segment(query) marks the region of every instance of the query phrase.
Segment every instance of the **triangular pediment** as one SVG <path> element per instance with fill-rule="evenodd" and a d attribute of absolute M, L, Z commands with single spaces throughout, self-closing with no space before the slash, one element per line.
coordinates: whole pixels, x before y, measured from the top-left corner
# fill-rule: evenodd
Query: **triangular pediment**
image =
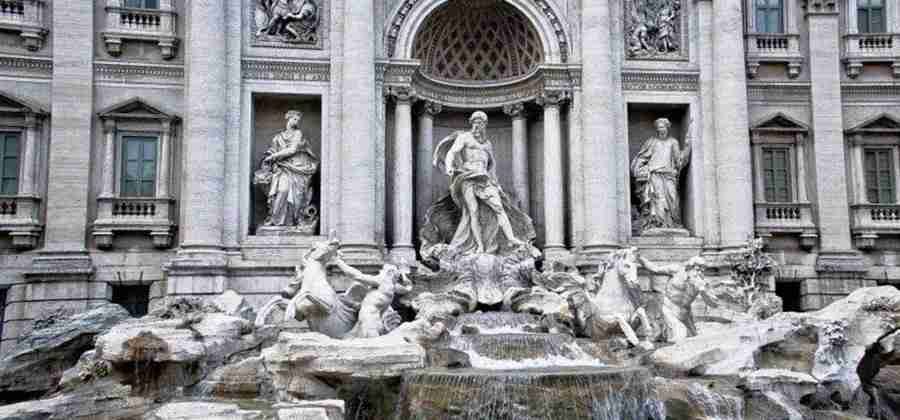
<path fill-rule="evenodd" d="M 885 113 L 869 119 L 846 131 L 849 133 L 900 133 L 900 120 L 899 120 L 891 115 Z"/>
<path fill-rule="evenodd" d="M 102 118 L 107 119 L 144 119 L 167 120 L 176 120 L 178 117 L 170 113 L 163 111 L 158 107 L 149 104 L 145 101 L 139 98 L 133 98 L 126 101 L 116 104 L 101 111 L 97 114 Z"/>
<path fill-rule="evenodd" d="M 49 113 L 37 105 L 27 100 L 23 99 L 4 93 L 0 92 L 0 113 L 9 114 L 27 114 L 46 115 Z"/>
<path fill-rule="evenodd" d="M 772 131 L 795 132 L 808 132 L 809 128 L 807 125 L 787 115 L 779 112 L 762 119 L 756 123 L 751 128 L 752 131 Z"/>

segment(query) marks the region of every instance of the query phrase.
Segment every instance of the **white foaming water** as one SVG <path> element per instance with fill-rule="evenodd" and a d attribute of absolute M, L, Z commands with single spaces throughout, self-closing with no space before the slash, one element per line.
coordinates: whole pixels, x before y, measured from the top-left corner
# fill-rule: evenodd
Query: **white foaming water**
<path fill-rule="evenodd" d="M 540 358 L 531 358 L 516 360 L 500 360 L 483 356 L 471 349 L 463 350 L 468 356 L 470 363 L 473 368 L 492 370 L 508 370 L 529 369 L 553 367 L 602 367 L 606 364 L 584 352 L 576 343 L 568 343 L 563 346 L 570 351 L 570 357 L 554 354 L 549 354 Z"/>

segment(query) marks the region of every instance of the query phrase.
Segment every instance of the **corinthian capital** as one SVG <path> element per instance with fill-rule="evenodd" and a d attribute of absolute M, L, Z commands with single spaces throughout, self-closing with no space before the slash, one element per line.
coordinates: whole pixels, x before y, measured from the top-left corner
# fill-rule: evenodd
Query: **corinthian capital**
<path fill-rule="evenodd" d="M 508 115 L 514 118 L 519 117 L 523 117 L 525 112 L 524 103 L 517 103 L 515 104 L 505 105 L 503 108 L 503 112 Z"/>
<path fill-rule="evenodd" d="M 388 95 L 394 98 L 398 102 L 413 102 L 415 99 L 415 91 L 411 87 L 399 86 L 392 86 L 388 88 Z"/>

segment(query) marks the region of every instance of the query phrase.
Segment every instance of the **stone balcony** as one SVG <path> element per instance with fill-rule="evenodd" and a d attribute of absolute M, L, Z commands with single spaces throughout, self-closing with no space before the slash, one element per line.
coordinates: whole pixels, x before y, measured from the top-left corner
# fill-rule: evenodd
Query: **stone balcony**
<path fill-rule="evenodd" d="M 0 30 L 14 32 L 18 33 L 21 37 L 25 48 L 30 51 L 37 51 L 42 47 L 48 31 L 44 22 L 45 0 L 0 0 Z"/>
<path fill-rule="evenodd" d="M 863 34 L 850 34 L 844 35 L 844 62 L 848 76 L 855 79 L 862 73 L 864 63 L 890 63 L 892 68 L 894 77 L 900 77 L 900 34 L 888 33 L 867 33 Z"/>
<path fill-rule="evenodd" d="M 121 54 L 123 40 L 132 40 L 156 42 L 159 47 L 162 58 L 167 60 L 174 58 L 177 52 L 178 42 L 176 27 L 176 14 L 173 9 L 171 0 L 163 0 L 159 2 L 159 9 L 141 9 L 121 7 L 121 0 L 107 0 L 106 15 L 106 29 L 103 33 L 103 38 L 108 53 L 116 58 Z"/>
<path fill-rule="evenodd" d="M 804 56 L 800 49 L 800 38 L 799 34 L 750 33 L 746 35 L 747 61 L 748 77 L 755 78 L 762 63 L 782 63 L 787 65 L 789 78 L 797 78 L 801 72 Z"/>
<path fill-rule="evenodd" d="M 809 249 L 815 246 L 818 238 L 818 231 L 813 221 L 811 203 L 778 203 L 756 202 L 755 207 L 755 213 L 756 233 L 763 238 L 769 238 L 776 234 L 784 234 L 799 235 L 802 247 Z"/>
<path fill-rule="evenodd" d="M 853 223 L 852 228 L 855 247 L 862 249 L 872 249 L 875 245 L 875 241 L 879 236 L 887 234 L 895 235 L 900 234 L 900 204 L 853 204 L 851 210 Z"/>
<path fill-rule="evenodd" d="M 165 198 L 106 198 L 100 197 L 98 201 L 98 217 L 94 223 L 92 235 L 98 248 L 107 249 L 112 247 L 115 234 L 125 232 L 147 232 L 153 241 L 154 246 L 161 249 L 170 247 L 173 235 L 174 224 L 174 200 Z"/>
<path fill-rule="evenodd" d="M 26 250 L 35 248 L 43 226 L 39 221 L 40 199 L 36 197 L 24 196 L 0 196 L 0 234 L 7 234 L 11 237 L 13 247 L 20 250 Z"/>

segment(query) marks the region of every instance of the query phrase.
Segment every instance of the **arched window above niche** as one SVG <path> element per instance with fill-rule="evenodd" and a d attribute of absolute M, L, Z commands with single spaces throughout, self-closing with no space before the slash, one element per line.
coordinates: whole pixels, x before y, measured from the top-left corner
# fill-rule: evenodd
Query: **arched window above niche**
<path fill-rule="evenodd" d="M 413 56 L 422 61 L 422 73 L 438 79 L 460 81 L 499 81 L 519 78 L 534 72 L 544 60 L 543 49 L 539 35 L 528 19 L 512 5 L 501 0 L 451 0 L 433 12 L 425 21 L 416 36 Z"/>
<path fill-rule="evenodd" d="M 171 192 L 172 162 L 174 162 L 173 144 L 179 117 L 151 105 L 139 98 L 133 98 L 105 109 L 98 114 L 103 128 L 102 182 L 98 199 L 98 213 L 92 234 L 98 248 L 108 249 L 112 247 L 114 234 L 125 232 L 141 232 L 149 234 L 155 247 L 166 248 L 171 245 L 172 233 L 175 223 L 174 216 L 175 200 Z"/>

